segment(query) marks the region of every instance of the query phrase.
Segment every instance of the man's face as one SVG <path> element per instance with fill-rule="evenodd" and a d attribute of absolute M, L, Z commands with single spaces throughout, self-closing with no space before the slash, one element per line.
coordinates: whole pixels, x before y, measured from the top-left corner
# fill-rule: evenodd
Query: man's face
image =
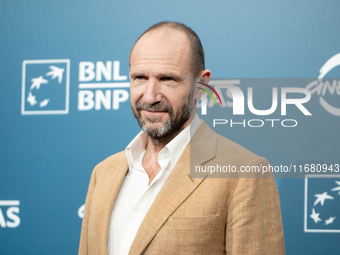
<path fill-rule="evenodd" d="M 190 48 L 189 43 L 185 34 L 181 32 L 175 32 L 168 34 L 164 34 L 159 31 L 152 31 L 143 36 L 138 42 L 132 52 L 130 66 L 130 75 L 131 85 L 130 89 L 131 99 L 131 106 L 138 123 L 148 136 L 158 139 L 164 138 L 176 133 L 189 124 L 190 115 L 193 105 L 190 94 L 190 81 L 191 75 L 190 66 Z"/>

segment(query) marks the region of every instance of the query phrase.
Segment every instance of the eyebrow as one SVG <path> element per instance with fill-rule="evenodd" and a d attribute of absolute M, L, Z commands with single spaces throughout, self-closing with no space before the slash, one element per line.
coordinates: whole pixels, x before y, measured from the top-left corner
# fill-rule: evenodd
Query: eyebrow
<path fill-rule="evenodd" d="M 161 73 L 157 74 L 157 77 L 168 77 L 176 79 L 174 80 L 182 81 L 183 79 L 183 77 L 172 73 Z M 132 79 L 139 76 L 144 76 L 146 75 L 142 72 L 135 72 L 130 74 Z"/>
<path fill-rule="evenodd" d="M 161 73 L 156 76 L 161 77 L 168 77 L 176 79 L 174 80 L 182 81 L 183 79 L 182 77 L 172 73 Z"/>
<path fill-rule="evenodd" d="M 134 73 L 130 73 L 131 78 L 134 78 L 138 76 L 146 76 L 142 73 L 140 72 L 136 72 Z"/>

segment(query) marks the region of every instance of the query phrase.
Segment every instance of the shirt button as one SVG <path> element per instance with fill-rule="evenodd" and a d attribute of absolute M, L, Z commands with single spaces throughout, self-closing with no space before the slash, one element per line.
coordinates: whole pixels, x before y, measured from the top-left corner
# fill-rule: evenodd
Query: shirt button
<path fill-rule="evenodd" d="M 131 247 L 129 245 L 125 245 L 125 248 L 128 249 Z"/>
<path fill-rule="evenodd" d="M 134 210 L 137 214 L 139 212 L 139 208 L 135 208 Z"/>

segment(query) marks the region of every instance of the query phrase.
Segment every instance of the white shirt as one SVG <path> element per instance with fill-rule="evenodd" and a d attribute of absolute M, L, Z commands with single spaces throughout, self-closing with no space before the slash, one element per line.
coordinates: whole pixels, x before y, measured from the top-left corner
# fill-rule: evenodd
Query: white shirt
<path fill-rule="evenodd" d="M 160 171 L 149 185 L 149 178 L 142 165 L 142 160 L 145 153 L 145 149 L 147 141 L 147 135 L 142 131 L 138 134 L 126 148 L 125 152 L 128 160 L 129 169 L 116 198 L 112 212 L 110 221 L 108 237 L 108 255 L 119 255 L 128 254 L 131 246 L 139 228 L 145 216 L 155 199 L 160 190 L 188 143 L 200 124 L 200 120 L 196 114 L 191 123 L 159 152 L 158 159 L 158 164 L 162 167 Z"/>

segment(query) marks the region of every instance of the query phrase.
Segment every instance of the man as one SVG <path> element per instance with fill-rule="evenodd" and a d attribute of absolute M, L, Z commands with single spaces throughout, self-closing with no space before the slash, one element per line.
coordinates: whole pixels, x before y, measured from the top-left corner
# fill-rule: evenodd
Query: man
<path fill-rule="evenodd" d="M 194 87 L 192 77 L 208 84 L 211 75 L 210 71 L 205 69 L 203 48 L 195 32 L 183 24 L 170 22 L 161 22 L 146 30 L 137 41 L 130 53 L 131 107 L 142 130 L 127 147 L 125 151 L 118 153 L 101 162 L 93 171 L 86 200 L 80 243 L 79 254 L 279 254 L 284 254 L 284 244 L 279 199 L 274 178 L 190 178 L 190 152 L 192 163 L 202 165 L 209 163 L 223 165 L 254 165 L 267 164 L 266 160 L 259 157 L 225 138 L 219 136 L 204 123 L 199 120 L 196 114 L 196 103 L 203 91 Z"/>

